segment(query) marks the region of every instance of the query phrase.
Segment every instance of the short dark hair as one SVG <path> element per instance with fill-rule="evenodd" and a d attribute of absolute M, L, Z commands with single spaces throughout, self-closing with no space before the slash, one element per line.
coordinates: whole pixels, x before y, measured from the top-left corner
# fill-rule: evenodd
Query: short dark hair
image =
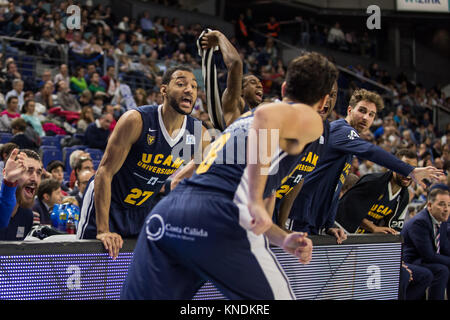
<path fill-rule="evenodd" d="M 448 196 L 449 192 L 448 189 L 440 188 L 434 188 L 428 193 L 427 200 L 428 203 L 433 203 L 436 199 L 437 195 L 442 194 L 447 194 Z"/>
<path fill-rule="evenodd" d="M 26 154 L 27 156 L 28 157 L 34 159 L 38 161 L 41 161 L 41 157 L 40 156 L 37 152 L 30 149 L 22 149 L 18 152 L 22 152 Z"/>
<path fill-rule="evenodd" d="M 15 148 L 19 148 L 20 147 L 16 144 L 11 142 L 10 142 L 3 144 L 0 148 L 0 159 L 5 161 L 6 163 L 6 159 L 3 159 L 3 154 L 6 153 L 8 158 L 8 156 Z"/>
<path fill-rule="evenodd" d="M 27 123 L 24 119 L 19 117 L 20 118 L 15 118 L 11 123 L 11 128 L 19 131 L 20 132 L 25 132 L 25 131 L 27 127 Z"/>
<path fill-rule="evenodd" d="M 170 68 L 166 70 L 166 71 L 163 75 L 162 80 L 162 84 L 166 85 L 169 84 L 170 81 L 173 74 L 174 73 L 179 70 L 183 71 L 187 71 L 193 73 L 193 69 L 185 65 L 178 65 L 176 66 L 170 67 Z"/>
<path fill-rule="evenodd" d="M 403 149 L 399 149 L 396 153 L 396 157 L 400 159 L 403 157 L 405 157 L 409 159 L 418 159 L 417 153 L 411 150 L 406 148 L 401 148 Z"/>
<path fill-rule="evenodd" d="M 338 71 L 335 65 L 329 61 L 326 57 L 316 52 L 311 52 L 300 56 L 292 60 L 289 64 L 286 75 L 286 89 L 285 93 L 286 97 L 311 106 L 331 92 L 334 83 L 338 76 Z"/>
<path fill-rule="evenodd" d="M 42 180 L 38 188 L 37 192 L 37 196 L 39 200 L 43 199 L 44 194 L 48 194 L 50 195 L 56 190 L 61 187 L 60 183 L 56 179 L 50 178 L 51 179 L 46 179 Z"/>
<path fill-rule="evenodd" d="M 82 164 L 86 161 L 91 161 L 93 162 L 91 157 L 86 156 L 82 156 L 80 157 L 79 157 L 76 163 L 74 168 L 75 172 L 75 173 L 82 168 Z"/>
<path fill-rule="evenodd" d="M 62 161 L 58 160 L 52 160 L 47 166 L 46 170 L 51 173 L 54 169 L 61 167 L 63 170 L 64 172 L 65 167 Z"/>
<path fill-rule="evenodd" d="M 9 98 L 8 96 L 7 103 L 8 104 L 12 101 L 10 100 L 17 99 L 18 101 L 18 97 L 16 96 L 10 96 Z"/>

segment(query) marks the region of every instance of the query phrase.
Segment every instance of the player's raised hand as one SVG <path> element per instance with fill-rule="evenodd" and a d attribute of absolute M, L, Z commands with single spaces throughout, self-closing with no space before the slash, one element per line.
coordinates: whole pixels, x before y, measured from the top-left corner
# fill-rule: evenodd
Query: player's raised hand
<path fill-rule="evenodd" d="M 4 172 L 4 179 L 9 182 L 14 183 L 18 181 L 27 170 L 25 163 L 27 156 L 25 153 L 19 153 L 19 149 L 15 148 L 11 153 L 5 165 Z"/>
<path fill-rule="evenodd" d="M 101 233 L 97 234 L 96 238 L 102 242 L 105 248 L 113 259 L 115 259 L 118 257 L 119 251 L 122 247 L 123 243 L 123 239 L 122 238 L 119 234 L 111 232 L 103 232 L 105 233 Z"/>
<path fill-rule="evenodd" d="M 214 30 L 206 33 L 203 35 L 200 41 L 202 49 L 206 49 L 214 47 L 218 45 L 219 43 L 219 38 L 222 34 L 218 31 Z"/>
<path fill-rule="evenodd" d="M 283 242 L 282 248 L 287 252 L 299 258 L 299 262 L 303 264 L 307 264 L 311 261 L 313 245 L 311 239 L 307 238 L 308 233 L 299 232 L 296 232 L 287 234 Z"/>
<path fill-rule="evenodd" d="M 425 179 L 432 180 L 436 180 L 444 174 L 443 171 L 432 166 L 428 166 L 426 167 L 419 167 L 414 169 L 410 174 L 410 175 L 413 180 L 424 188 L 428 187 L 427 186 L 423 181 Z"/>
<path fill-rule="evenodd" d="M 265 207 L 264 203 L 260 204 L 249 204 L 248 207 L 252 220 L 251 220 L 249 229 L 257 235 L 263 234 L 265 232 L 270 229 L 273 223 Z"/>

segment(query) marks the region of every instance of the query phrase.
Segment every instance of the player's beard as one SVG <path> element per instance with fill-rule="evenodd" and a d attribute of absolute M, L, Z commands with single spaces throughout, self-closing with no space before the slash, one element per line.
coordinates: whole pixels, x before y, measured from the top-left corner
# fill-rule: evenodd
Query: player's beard
<path fill-rule="evenodd" d="M 16 191 L 16 196 L 17 202 L 21 208 L 30 209 L 32 208 L 34 203 L 34 199 L 30 199 L 30 200 L 24 198 L 23 195 L 23 186 L 19 186 Z"/>
<path fill-rule="evenodd" d="M 168 95 L 168 104 L 177 112 L 183 115 L 190 115 L 192 111 L 192 108 L 190 112 L 186 112 L 179 107 L 178 103 L 175 98 L 171 97 L 173 96 Z"/>
<path fill-rule="evenodd" d="M 407 183 L 406 180 L 403 180 L 401 175 L 397 174 L 395 174 L 394 180 L 397 185 L 403 187 L 409 187 L 411 185 L 412 181 L 413 180 L 409 180 Z"/>

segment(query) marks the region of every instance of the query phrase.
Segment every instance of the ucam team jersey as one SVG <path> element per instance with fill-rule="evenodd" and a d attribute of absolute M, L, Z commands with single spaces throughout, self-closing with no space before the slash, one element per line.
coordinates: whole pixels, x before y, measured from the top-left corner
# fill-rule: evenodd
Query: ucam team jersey
<path fill-rule="evenodd" d="M 339 198 L 339 194 L 343 184 L 350 171 L 353 156 L 369 160 L 399 173 L 407 177 L 414 168 L 381 148 L 360 138 L 356 130 L 347 123 L 346 119 L 340 119 L 330 123 L 330 129 L 329 138 L 324 151 L 323 156 L 318 165 L 312 173 L 306 176 L 302 188 L 293 205 L 289 217 L 294 222 L 295 227 L 291 230 L 300 231 L 306 231 L 317 235 L 322 228 L 329 228 L 333 226 Z"/>
<path fill-rule="evenodd" d="M 142 106 L 136 109 L 141 113 L 143 124 L 142 133 L 138 140 L 132 147 L 125 161 L 119 171 L 114 175 L 111 186 L 111 202 L 127 208 L 137 207 L 142 208 L 152 205 L 150 199 L 157 194 L 169 176 L 173 174 L 183 163 L 187 163 L 194 156 L 194 152 L 198 151 L 202 141 L 202 129 L 201 122 L 190 116 L 185 116 L 182 126 L 178 134 L 173 139 L 169 134 L 164 125 L 161 112 L 163 105 L 158 106 Z"/>
<path fill-rule="evenodd" d="M 208 155 L 197 169 L 195 174 L 191 178 L 185 181 L 188 185 L 194 185 L 223 192 L 235 197 L 238 203 L 243 204 L 248 204 L 247 141 L 254 117 L 255 108 L 243 115 L 229 126 L 223 133 L 212 145 Z M 298 161 L 300 155 L 290 156 L 285 152 L 279 148 L 271 155 L 262 155 L 267 156 L 266 161 L 270 163 L 264 197 L 268 196 L 280 186 L 282 179 L 292 171 L 293 167 Z"/>

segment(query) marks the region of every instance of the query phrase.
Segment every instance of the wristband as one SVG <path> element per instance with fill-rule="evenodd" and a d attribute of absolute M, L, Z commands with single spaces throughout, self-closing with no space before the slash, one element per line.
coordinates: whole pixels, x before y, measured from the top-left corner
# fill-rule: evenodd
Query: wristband
<path fill-rule="evenodd" d="M 17 187 L 18 183 L 18 181 L 14 182 L 15 183 L 10 182 L 5 179 L 3 179 L 3 184 L 4 184 L 9 187 Z"/>

